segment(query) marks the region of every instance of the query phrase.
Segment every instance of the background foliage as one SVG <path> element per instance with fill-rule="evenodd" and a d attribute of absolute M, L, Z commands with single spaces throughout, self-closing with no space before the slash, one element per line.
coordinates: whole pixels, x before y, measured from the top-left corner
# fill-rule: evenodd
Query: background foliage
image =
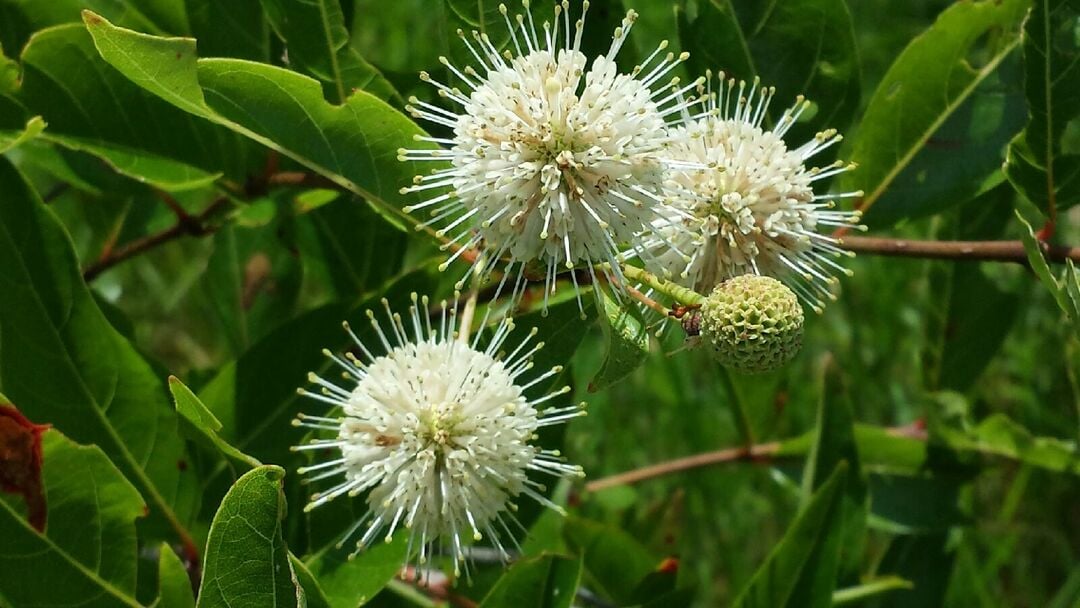
<path fill-rule="evenodd" d="M 362 505 L 337 504 L 305 515 L 290 420 L 300 408 L 294 388 L 325 362 L 318 351 L 344 345 L 339 323 L 385 296 L 399 302 L 414 290 L 448 297 L 457 273 L 439 273 L 437 243 L 411 230 L 399 189 L 416 171 L 395 157 L 420 129 L 400 111 L 407 97 L 434 98 L 415 72 L 445 73 L 437 57 L 465 58 L 454 29 L 480 29 L 506 42 L 496 4 L 477 0 L 0 0 L 0 392 L 0 522 L 0 606 L 427 606 L 446 602 L 455 606 L 1074 606 L 1080 604 L 1080 358 L 1080 285 L 1073 267 L 1049 267 L 1030 228 L 1065 244 L 1080 240 L 1074 205 L 1080 201 L 1080 4 L 1074 0 L 857 0 L 593 0 L 587 45 L 602 49 L 626 7 L 642 13 L 623 59 L 630 66 L 663 39 L 693 54 L 683 76 L 719 69 L 742 79 L 760 75 L 783 101 L 804 93 L 815 103 L 789 141 L 835 126 L 849 136 L 837 155 L 861 164 L 839 187 L 865 190 L 866 221 L 876 233 L 936 240 L 1024 239 L 1033 271 L 1020 264 L 859 256 L 838 303 L 809 321 L 805 350 L 788 369 L 765 376 L 732 376 L 697 351 L 683 351 L 680 331 L 649 338 L 604 302 L 582 322 L 571 299 L 542 317 L 527 298 L 519 326 L 543 328 L 548 362 L 572 361 L 564 378 L 591 407 L 559 440 L 596 483 L 555 490 L 572 507 L 569 518 L 525 513 L 533 527 L 513 568 L 483 563 L 472 580 L 421 588 L 394 577 L 406 549 L 401 538 L 350 561 L 333 543 Z M 715 449 L 716 464 L 625 485 L 604 476 Z M 40 463 L 31 448 L 42 437 Z M 47 514 L 44 531 L 30 524 Z"/>

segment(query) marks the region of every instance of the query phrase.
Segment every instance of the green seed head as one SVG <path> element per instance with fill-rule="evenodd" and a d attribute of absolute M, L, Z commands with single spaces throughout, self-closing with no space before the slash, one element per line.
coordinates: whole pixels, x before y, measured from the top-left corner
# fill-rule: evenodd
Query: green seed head
<path fill-rule="evenodd" d="M 797 297 L 787 286 L 773 278 L 748 274 L 729 279 L 717 286 L 702 305 L 700 331 L 705 342 L 711 346 L 714 355 L 721 364 L 744 373 L 760 373 L 778 369 L 792 359 L 801 350 L 804 315 Z"/>

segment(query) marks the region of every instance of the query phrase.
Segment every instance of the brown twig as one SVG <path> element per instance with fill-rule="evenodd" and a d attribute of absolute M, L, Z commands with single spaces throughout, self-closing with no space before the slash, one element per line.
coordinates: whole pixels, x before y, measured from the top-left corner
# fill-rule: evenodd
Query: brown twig
<path fill-rule="evenodd" d="M 106 249 L 98 260 L 88 266 L 83 273 L 84 279 L 89 282 L 105 271 L 122 262 L 163 244 L 184 236 L 203 236 L 214 232 L 215 228 L 208 225 L 208 221 L 229 204 L 229 199 L 223 196 L 216 199 L 202 212 L 195 216 L 190 216 L 180 208 L 177 223 L 168 229 L 137 239 L 115 249 Z"/>
<path fill-rule="evenodd" d="M 842 239 L 841 247 L 850 251 L 878 255 L 901 257 L 980 261 L 997 261 L 1027 264 L 1027 256 L 1022 242 L 1018 240 L 982 241 L 939 241 L 847 236 Z M 1043 243 L 1043 251 L 1050 262 L 1062 263 L 1069 259 L 1080 263 L 1080 247 L 1075 247 Z"/>
<path fill-rule="evenodd" d="M 723 463 L 743 461 L 769 461 L 778 451 L 781 445 L 778 441 L 743 447 L 728 448 L 681 458 L 660 463 L 598 479 L 587 483 L 585 487 L 588 492 L 595 492 L 611 487 L 631 484 L 687 470 Z"/>

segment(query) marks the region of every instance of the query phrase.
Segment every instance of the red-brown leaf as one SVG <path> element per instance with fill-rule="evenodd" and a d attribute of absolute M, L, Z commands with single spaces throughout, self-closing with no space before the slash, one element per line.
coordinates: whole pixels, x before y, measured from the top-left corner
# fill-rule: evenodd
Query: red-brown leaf
<path fill-rule="evenodd" d="M 21 495 L 27 506 L 29 523 L 40 532 L 44 532 L 46 522 L 47 510 L 42 481 L 42 457 L 41 436 L 49 426 L 35 424 L 29 420 L 15 407 L 8 405 L 0 405 L 0 490 Z"/>

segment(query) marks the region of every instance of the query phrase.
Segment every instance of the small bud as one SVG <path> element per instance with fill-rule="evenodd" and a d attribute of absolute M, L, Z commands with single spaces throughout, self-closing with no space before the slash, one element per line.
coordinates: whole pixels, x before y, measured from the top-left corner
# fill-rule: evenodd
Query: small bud
<path fill-rule="evenodd" d="M 744 373 L 760 373 L 778 369 L 791 360 L 801 349 L 804 315 L 796 294 L 781 282 L 773 278 L 749 274 L 732 278 L 717 286 L 701 307 L 700 332 L 706 343 L 710 345 L 716 359 L 723 365 Z"/>

